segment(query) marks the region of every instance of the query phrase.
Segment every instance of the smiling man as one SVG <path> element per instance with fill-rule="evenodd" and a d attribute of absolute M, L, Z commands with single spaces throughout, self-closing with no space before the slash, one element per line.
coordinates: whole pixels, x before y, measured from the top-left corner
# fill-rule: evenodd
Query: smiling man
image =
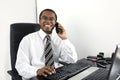
<path fill-rule="evenodd" d="M 16 64 L 15 66 L 19 74 L 20 75 L 21 75 L 23 80 L 38 80 L 36 76 L 40 76 L 47 77 L 49 75 L 55 74 L 56 73 L 55 68 L 56 68 L 62 65 L 58 62 L 61 61 L 68 63 L 73 63 L 77 61 L 77 54 L 73 45 L 68 39 L 66 33 L 65 29 L 64 28 L 60 23 L 57 23 L 57 17 L 56 12 L 51 9 L 45 9 L 40 13 L 39 18 L 39 24 L 41 29 L 39 31 L 29 34 L 23 38 L 21 42 L 20 43 L 17 56 Z M 56 23 L 58 24 L 57 27 L 62 31 L 56 33 L 57 35 L 54 34 L 53 31 L 55 27 Z"/>

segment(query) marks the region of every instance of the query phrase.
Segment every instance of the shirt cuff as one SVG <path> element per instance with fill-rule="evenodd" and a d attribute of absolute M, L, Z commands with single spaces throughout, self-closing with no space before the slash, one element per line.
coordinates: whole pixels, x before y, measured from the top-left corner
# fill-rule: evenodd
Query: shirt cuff
<path fill-rule="evenodd" d="M 34 68 L 31 73 L 33 73 L 33 77 L 37 76 L 37 70 L 40 68 Z"/>
<path fill-rule="evenodd" d="M 63 39 L 63 43 L 65 43 L 67 45 L 71 45 L 71 41 L 70 43 L 69 39 L 65 39 L 64 41 Z"/>

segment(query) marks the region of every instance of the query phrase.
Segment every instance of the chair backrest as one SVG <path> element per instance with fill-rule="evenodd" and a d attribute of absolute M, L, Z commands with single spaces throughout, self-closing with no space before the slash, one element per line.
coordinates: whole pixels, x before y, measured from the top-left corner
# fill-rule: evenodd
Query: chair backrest
<path fill-rule="evenodd" d="M 40 28 L 39 24 L 33 23 L 13 23 L 15 24 L 11 24 L 10 27 L 10 50 L 11 62 L 11 66 L 13 71 L 17 72 L 15 68 L 16 58 L 19 44 L 21 40 L 24 36 L 28 34 L 36 31 L 40 29 Z"/>

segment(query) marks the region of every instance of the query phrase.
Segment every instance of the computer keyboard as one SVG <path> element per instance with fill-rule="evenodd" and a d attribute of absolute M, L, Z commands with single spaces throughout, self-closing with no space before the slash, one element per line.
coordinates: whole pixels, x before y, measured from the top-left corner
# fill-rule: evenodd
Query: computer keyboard
<path fill-rule="evenodd" d="M 107 80 L 107 78 L 109 70 L 107 69 L 99 68 L 99 69 L 89 75 L 82 79 L 83 80 Z"/>
<path fill-rule="evenodd" d="M 82 60 L 79 60 L 75 63 L 70 63 L 72 64 L 65 65 L 56 69 L 56 73 L 52 75 L 50 75 L 45 79 L 50 80 L 66 80 L 71 77 L 77 74 L 78 73 L 83 71 L 92 66 L 93 63 L 91 61 L 84 59 L 80 59 Z"/>

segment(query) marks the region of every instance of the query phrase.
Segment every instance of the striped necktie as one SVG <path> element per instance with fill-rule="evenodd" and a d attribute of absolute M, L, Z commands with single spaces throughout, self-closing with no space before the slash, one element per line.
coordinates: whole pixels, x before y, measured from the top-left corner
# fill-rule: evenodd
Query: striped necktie
<path fill-rule="evenodd" d="M 45 47 L 45 52 L 44 50 L 45 56 L 45 65 L 48 66 L 54 66 L 54 65 L 53 52 L 51 43 L 51 39 L 49 35 L 46 36 L 47 39 Z"/>

